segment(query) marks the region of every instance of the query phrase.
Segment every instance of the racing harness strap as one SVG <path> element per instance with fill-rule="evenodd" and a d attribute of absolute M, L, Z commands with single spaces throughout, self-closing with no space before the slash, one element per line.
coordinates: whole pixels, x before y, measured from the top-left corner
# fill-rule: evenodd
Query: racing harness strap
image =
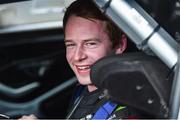
<path fill-rule="evenodd" d="M 113 103 L 108 101 L 109 102 L 107 102 L 101 107 L 100 107 L 93 117 L 92 120 L 95 120 L 100 119 L 104 120 L 110 117 L 112 113 L 115 109 L 117 105 L 118 104 Z"/>

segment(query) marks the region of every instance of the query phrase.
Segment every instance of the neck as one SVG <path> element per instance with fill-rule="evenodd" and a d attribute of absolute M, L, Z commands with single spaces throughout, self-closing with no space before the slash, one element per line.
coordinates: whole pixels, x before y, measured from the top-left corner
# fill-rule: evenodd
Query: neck
<path fill-rule="evenodd" d="M 91 84 L 91 85 L 86 86 L 88 87 L 88 91 L 91 92 L 95 91 L 97 88 L 96 86 Z"/>

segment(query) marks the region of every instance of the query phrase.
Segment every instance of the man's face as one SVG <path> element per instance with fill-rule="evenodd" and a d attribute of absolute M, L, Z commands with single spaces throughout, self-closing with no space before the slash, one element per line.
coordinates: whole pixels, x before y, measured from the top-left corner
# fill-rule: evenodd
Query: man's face
<path fill-rule="evenodd" d="M 97 20 L 90 20 L 80 17 L 75 16 L 71 16 L 68 21 L 65 30 L 65 38 L 66 52 L 66 56 L 67 60 L 81 85 L 91 85 L 90 76 L 90 69 L 93 64 L 98 60 L 103 57 L 108 55 L 113 52 L 112 45 L 112 44 L 106 32 L 105 31 L 105 23 L 101 21 Z"/>

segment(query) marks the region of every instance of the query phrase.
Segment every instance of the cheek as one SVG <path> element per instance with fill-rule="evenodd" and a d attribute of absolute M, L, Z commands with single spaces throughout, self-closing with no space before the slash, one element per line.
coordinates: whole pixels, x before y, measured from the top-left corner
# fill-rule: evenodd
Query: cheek
<path fill-rule="evenodd" d="M 72 58 L 72 54 L 70 52 L 66 51 L 66 58 L 69 64 L 70 64 L 71 58 Z"/>
<path fill-rule="evenodd" d="M 101 59 L 102 58 L 106 56 L 111 54 L 113 50 L 110 48 L 106 48 L 102 47 L 104 48 L 100 48 L 95 51 L 91 52 L 91 54 L 95 60 Z M 95 55 L 95 53 L 96 53 L 96 54 Z"/>
<path fill-rule="evenodd" d="M 113 51 L 111 44 L 111 43 L 107 44 L 103 44 L 102 47 L 98 48 L 100 49 L 98 50 L 100 55 L 102 56 L 106 56 L 112 53 Z"/>

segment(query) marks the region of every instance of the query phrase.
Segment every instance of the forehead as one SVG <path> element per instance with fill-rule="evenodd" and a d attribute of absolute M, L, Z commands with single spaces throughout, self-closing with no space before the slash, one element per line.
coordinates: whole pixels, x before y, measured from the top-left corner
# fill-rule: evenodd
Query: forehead
<path fill-rule="evenodd" d="M 104 21 L 92 19 L 88 19 L 76 16 L 72 16 L 68 19 L 65 29 L 65 37 L 66 39 L 70 39 L 71 37 L 75 38 L 76 37 L 92 37 L 90 36 L 94 37 L 97 36 L 101 37 L 99 36 L 106 34 L 105 29 L 105 27 L 106 25 Z"/>

